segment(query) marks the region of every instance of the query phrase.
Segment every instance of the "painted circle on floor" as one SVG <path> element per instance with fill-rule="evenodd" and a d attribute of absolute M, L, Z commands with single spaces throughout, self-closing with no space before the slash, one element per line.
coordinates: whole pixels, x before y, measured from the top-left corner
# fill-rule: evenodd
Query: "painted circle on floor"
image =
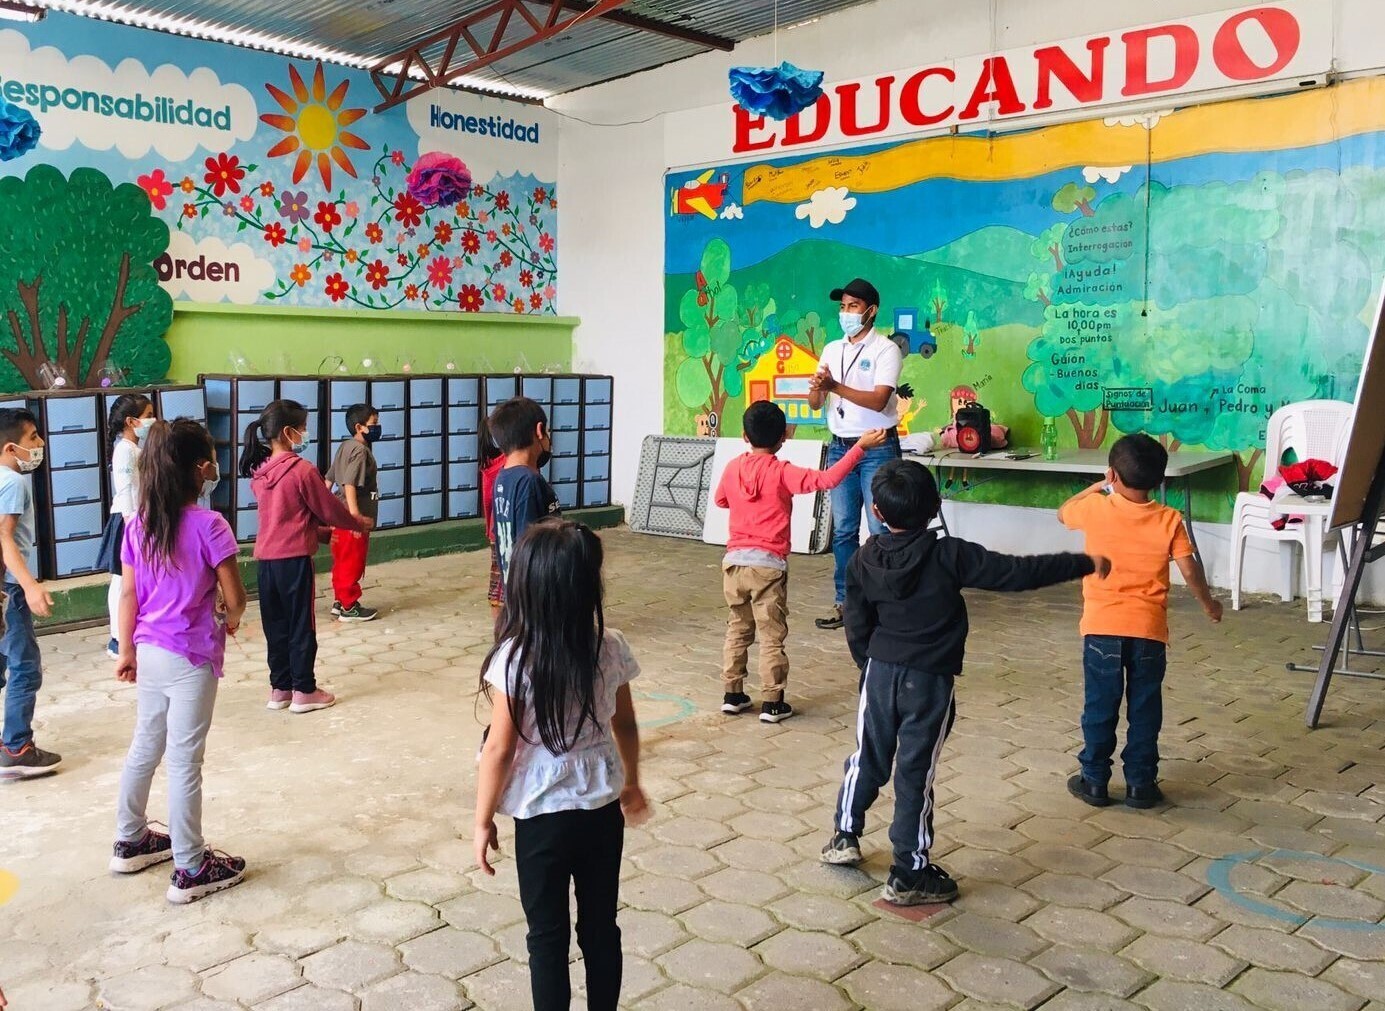
<path fill-rule="evenodd" d="M 653 729 L 679 722 L 691 716 L 697 711 L 694 703 L 686 697 L 664 692 L 632 690 L 632 695 L 638 704 L 637 711 L 639 729 Z"/>
<path fill-rule="evenodd" d="M 1321 865 L 1323 869 L 1321 878 L 1309 884 L 1336 885 L 1343 884 L 1334 877 L 1346 869 L 1367 874 L 1385 875 L 1385 868 L 1358 861 L 1328 856 L 1322 854 L 1273 848 L 1269 848 L 1227 855 L 1214 861 L 1207 871 L 1207 880 L 1216 892 L 1243 909 L 1283 922 L 1301 926 L 1310 923 L 1325 929 L 1351 931 L 1385 931 L 1385 923 L 1309 914 L 1297 908 L 1242 888 L 1234 880 L 1234 873 L 1240 867 L 1251 866 L 1268 857 L 1275 857 Z"/>

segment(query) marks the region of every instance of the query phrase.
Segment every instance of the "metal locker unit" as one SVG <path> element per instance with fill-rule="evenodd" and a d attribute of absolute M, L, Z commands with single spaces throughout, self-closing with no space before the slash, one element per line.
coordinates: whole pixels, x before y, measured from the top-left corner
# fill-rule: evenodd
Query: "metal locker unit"
<path fill-rule="evenodd" d="M 323 466 L 326 426 L 322 379 L 315 377 L 284 377 L 237 375 L 204 375 L 200 377 L 205 393 L 207 424 L 216 445 L 217 461 L 222 478 L 212 497 L 212 507 L 225 514 L 239 541 L 253 541 L 258 534 L 258 512 L 249 479 L 238 476 L 238 467 L 245 429 L 261 415 L 268 404 L 277 399 L 291 399 L 300 402 L 308 412 L 307 426 L 310 439 L 303 456 L 321 471 Z"/>
<path fill-rule="evenodd" d="M 445 515 L 447 449 L 446 444 L 447 419 L 445 377 L 441 375 L 411 375 L 408 380 L 408 453 L 407 522 L 413 526 L 441 521 Z"/>
<path fill-rule="evenodd" d="M 446 417 L 445 426 L 446 494 L 444 506 L 446 519 L 468 519 L 483 515 L 480 485 L 481 430 L 484 416 L 482 378 L 475 375 L 450 375 L 445 380 Z"/>
<path fill-rule="evenodd" d="M 206 425 L 208 416 L 205 388 L 197 385 L 155 387 L 152 393 L 156 416 L 163 420 L 172 421 L 182 418 L 187 418 Z"/>
<path fill-rule="evenodd" d="M 99 546 L 105 519 L 106 458 L 101 441 L 100 394 L 91 390 L 64 392 L 41 391 L 28 394 L 25 406 L 37 416 L 39 432 L 46 444 L 44 465 L 33 473 L 37 533 L 40 561 L 40 578 L 63 578 L 96 571 Z"/>
<path fill-rule="evenodd" d="M 549 376 L 553 398 L 547 410 L 552 438 L 552 459 L 546 474 L 558 498 L 560 507 L 566 510 L 576 508 L 580 505 L 581 429 L 581 377 L 569 375 Z"/>
<path fill-rule="evenodd" d="M 608 376 L 585 376 L 580 378 L 582 383 L 581 458 L 581 503 L 583 507 L 610 505 L 610 467 L 613 379 Z"/>
<path fill-rule="evenodd" d="M 379 495 L 377 530 L 404 526 L 408 520 L 407 499 L 409 433 L 408 426 L 408 376 L 369 377 L 332 378 L 327 381 L 331 436 L 329 465 L 341 444 L 352 437 L 346 426 L 345 412 L 352 405 L 365 402 L 378 412 L 383 437 L 370 448 L 377 462 Z"/>

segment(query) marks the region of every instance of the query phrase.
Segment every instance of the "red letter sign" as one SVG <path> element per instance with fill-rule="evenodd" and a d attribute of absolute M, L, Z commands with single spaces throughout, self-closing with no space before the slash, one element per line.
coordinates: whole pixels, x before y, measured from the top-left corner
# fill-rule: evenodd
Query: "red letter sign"
<path fill-rule="evenodd" d="M 1301 40 L 1300 26 L 1292 14 L 1280 8 L 1258 8 L 1235 15 L 1223 24 L 1215 36 L 1213 54 L 1216 65 L 1227 77 L 1240 81 L 1250 81 L 1268 78 L 1284 69 L 1297 53 Z M 1257 21 L 1273 43 L 1276 53 L 1275 60 L 1264 68 L 1256 64 L 1245 51 L 1238 34 L 1241 25 L 1250 20 Z"/>
<path fill-rule="evenodd" d="M 735 130 L 735 139 L 732 151 L 739 153 L 774 147 L 775 138 L 772 136 L 762 141 L 751 142 L 751 131 L 763 129 L 765 125 L 765 120 L 763 116 L 752 116 L 737 104 L 734 108 Z"/>
<path fill-rule="evenodd" d="M 1004 55 L 986 58 L 980 76 L 968 104 L 957 118 L 964 120 L 977 118 L 982 104 L 993 101 L 997 103 L 999 116 L 1016 115 L 1025 110 L 1025 104 L 1019 99 L 1007 61 Z"/>
<path fill-rule="evenodd" d="M 1199 50 L 1198 38 L 1194 30 L 1186 25 L 1176 24 L 1132 31 L 1121 36 L 1126 46 L 1126 82 L 1121 94 L 1127 98 L 1179 89 L 1188 83 L 1196 69 Z M 1162 81 L 1149 81 L 1148 57 L 1150 40 L 1159 37 L 1168 38 L 1174 43 L 1175 65 L 1170 77 Z"/>
<path fill-rule="evenodd" d="M 1091 55 L 1091 71 L 1085 75 L 1059 45 L 1041 48 L 1034 52 L 1038 65 L 1037 97 L 1033 104 L 1034 110 L 1047 109 L 1053 105 L 1051 94 L 1052 79 L 1057 78 L 1068 92 L 1081 104 L 1097 103 L 1102 98 L 1104 75 L 1104 53 L 1110 42 L 1109 36 L 1089 40 L 1086 45 Z"/>

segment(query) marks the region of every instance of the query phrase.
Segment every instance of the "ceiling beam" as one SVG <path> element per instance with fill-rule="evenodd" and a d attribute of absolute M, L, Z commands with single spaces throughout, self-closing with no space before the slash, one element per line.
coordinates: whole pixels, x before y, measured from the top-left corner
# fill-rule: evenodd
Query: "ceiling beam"
<path fill-rule="evenodd" d="M 379 112 L 400 104 L 461 77 L 475 72 L 558 35 L 579 24 L 603 16 L 624 4 L 628 0 L 600 0 L 582 5 L 586 8 L 564 17 L 563 12 L 569 8 L 565 0 L 495 0 L 448 26 L 417 41 L 408 48 L 382 58 L 370 69 L 371 79 L 384 100 L 374 108 Z M 479 41 L 474 30 L 496 18 L 497 28 L 486 43 Z M 432 67 L 423 59 L 422 52 L 445 45 L 444 57 Z M 527 6 L 542 8 L 544 12 L 540 18 L 535 18 Z M 506 43 L 507 34 L 515 40 Z"/>
<path fill-rule="evenodd" d="M 611 23 L 717 50 L 732 51 L 737 43 L 731 38 L 691 28 L 686 28 L 640 14 L 616 9 L 601 15 L 602 19 Z M 596 5 L 588 0 L 562 0 L 562 7 L 569 10 L 586 11 Z"/>

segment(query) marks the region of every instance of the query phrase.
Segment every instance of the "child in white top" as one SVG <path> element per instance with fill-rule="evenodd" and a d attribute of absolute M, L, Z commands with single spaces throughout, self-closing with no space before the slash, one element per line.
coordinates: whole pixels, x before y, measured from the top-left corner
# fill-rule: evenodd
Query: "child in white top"
<path fill-rule="evenodd" d="M 605 628 L 602 609 L 602 542 L 587 526 L 551 518 L 531 525 L 518 542 L 510 563 L 503 628 L 483 667 L 482 690 L 493 699 L 490 729 L 482 750 L 476 808 L 475 853 L 480 868 L 493 875 L 488 850 L 498 850 L 495 813 L 515 818 L 515 850 L 520 896 L 527 920 L 533 1006 L 539 1011 L 569 1007 L 569 889 L 575 884 L 578 908 L 577 933 L 586 971 L 588 1008 L 592 1011 L 615 1011 L 621 987 L 622 957 L 616 915 L 624 824 L 645 818 L 648 806 L 638 779 L 639 738 L 629 685 L 639 670 L 621 633 Z"/>
<path fill-rule="evenodd" d="M 119 659 L 119 605 L 122 589 L 121 547 L 125 523 L 137 513 L 139 505 L 138 459 L 143 442 L 155 420 L 154 408 L 149 398 L 139 394 L 122 394 L 113 401 L 109 414 L 107 431 L 112 443 L 111 454 L 111 509 L 100 547 L 99 565 L 111 574 L 108 601 L 110 636 L 107 652 L 110 659 Z"/>

